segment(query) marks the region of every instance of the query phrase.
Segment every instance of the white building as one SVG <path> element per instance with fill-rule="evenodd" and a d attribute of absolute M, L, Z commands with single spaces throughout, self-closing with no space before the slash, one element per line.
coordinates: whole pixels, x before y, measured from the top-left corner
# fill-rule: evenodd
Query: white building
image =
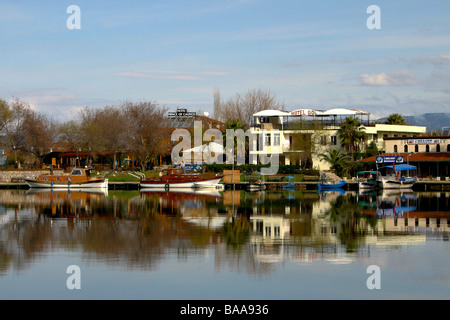
<path fill-rule="evenodd" d="M 356 109 L 337 108 L 328 110 L 300 109 L 292 111 L 266 110 L 254 114 L 250 129 L 251 134 L 256 137 L 255 142 L 249 151 L 255 165 L 259 154 L 278 154 L 280 165 L 299 165 L 303 167 L 324 170 L 329 170 L 329 164 L 321 160 L 319 155 L 330 149 L 342 149 L 338 132 L 341 124 L 350 116 L 359 119 L 362 124 L 359 130 L 364 130 L 367 135 L 367 144 L 375 140 L 380 151 L 385 151 L 384 137 L 415 137 L 426 132 L 426 126 L 392 125 L 378 123 L 374 116 L 367 111 Z"/>

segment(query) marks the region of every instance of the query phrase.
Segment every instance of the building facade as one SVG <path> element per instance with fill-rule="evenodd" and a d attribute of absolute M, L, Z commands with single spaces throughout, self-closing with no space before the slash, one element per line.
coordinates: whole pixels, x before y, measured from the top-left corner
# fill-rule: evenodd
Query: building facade
<path fill-rule="evenodd" d="M 340 142 L 339 130 L 341 125 L 345 122 L 347 117 L 352 117 L 359 120 L 362 124 L 359 129 L 365 132 L 367 137 L 366 144 L 374 141 L 380 151 L 386 151 L 385 139 L 399 137 L 418 137 L 426 132 L 426 127 L 421 126 L 395 125 L 380 123 L 368 112 L 363 110 L 338 108 L 327 110 L 300 109 L 288 112 L 276 110 L 265 110 L 254 114 L 249 130 L 254 138 L 249 152 L 255 165 L 259 154 L 278 155 L 280 165 L 299 165 L 303 168 L 308 168 L 322 170 L 329 170 L 330 165 L 321 159 L 320 154 L 332 149 L 345 151 Z"/>

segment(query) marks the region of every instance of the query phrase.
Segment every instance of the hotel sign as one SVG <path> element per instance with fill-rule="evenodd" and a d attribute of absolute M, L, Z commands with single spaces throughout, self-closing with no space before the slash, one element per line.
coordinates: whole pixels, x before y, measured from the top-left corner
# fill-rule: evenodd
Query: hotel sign
<path fill-rule="evenodd" d="M 291 115 L 298 115 L 303 116 L 301 115 L 314 116 L 318 114 L 319 113 L 315 110 L 309 109 L 299 109 L 297 110 L 291 111 Z"/>
<path fill-rule="evenodd" d="M 187 109 L 182 109 L 178 108 L 176 112 L 169 112 L 168 115 L 170 117 L 196 117 L 196 112 L 188 112 Z"/>
<path fill-rule="evenodd" d="M 430 138 L 428 139 L 408 139 L 407 143 L 410 144 L 437 144 L 441 143 L 440 139 Z"/>
<path fill-rule="evenodd" d="M 402 156 L 377 156 L 376 158 L 376 162 L 379 163 L 403 163 L 404 159 L 404 157 Z"/>

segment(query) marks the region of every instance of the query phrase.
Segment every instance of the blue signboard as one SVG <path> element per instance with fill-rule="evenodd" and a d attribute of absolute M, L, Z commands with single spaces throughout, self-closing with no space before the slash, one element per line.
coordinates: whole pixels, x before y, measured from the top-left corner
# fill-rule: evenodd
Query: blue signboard
<path fill-rule="evenodd" d="M 376 158 L 376 162 L 379 163 L 403 163 L 403 159 L 404 160 L 403 156 L 377 156 Z"/>
<path fill-rule="evenodd" d="M 8 156 L 0 156 L 0 165 L 6 165 L 7 157 Z"/>

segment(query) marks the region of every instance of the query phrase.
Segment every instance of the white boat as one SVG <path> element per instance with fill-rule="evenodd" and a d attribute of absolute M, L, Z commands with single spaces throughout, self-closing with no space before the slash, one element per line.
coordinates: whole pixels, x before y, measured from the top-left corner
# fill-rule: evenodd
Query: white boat
<path fill-rule="evenodd" d="M 406 164 L 402 164 L 398 165 L 393 164 L 393 165 L 382 167 L 378 169 L 377 176 L 377 186 L 383 189 L 411 189 L 414 184 L 417 180 L 415 173 L 416 167 L 411 165 Z"/>
<path fill-rule="evenodd" d="M 164 169 L 159 179 L 152 179 L 142 178 L 140 182 L 140 188 L 192 188 L 204 185 L 217 185 L 224 175 L 218 174 L 188 174 L 184 173 L 180 168 Z"/>
<path fill-rule="evenodd" d="M 49 174 L 43 174 L 39 176 L 35 179 L 25 179 L 25 182 L 32 188 L 65 188 L 63 189 L 72 188 L 82 189 L 85 188 L 108 188 L 108 179 L 101 177 L 95 177 L 91 176 L 91 169 L 74 168 L 70 174 L 52 174 L 52 172 Z"/>

